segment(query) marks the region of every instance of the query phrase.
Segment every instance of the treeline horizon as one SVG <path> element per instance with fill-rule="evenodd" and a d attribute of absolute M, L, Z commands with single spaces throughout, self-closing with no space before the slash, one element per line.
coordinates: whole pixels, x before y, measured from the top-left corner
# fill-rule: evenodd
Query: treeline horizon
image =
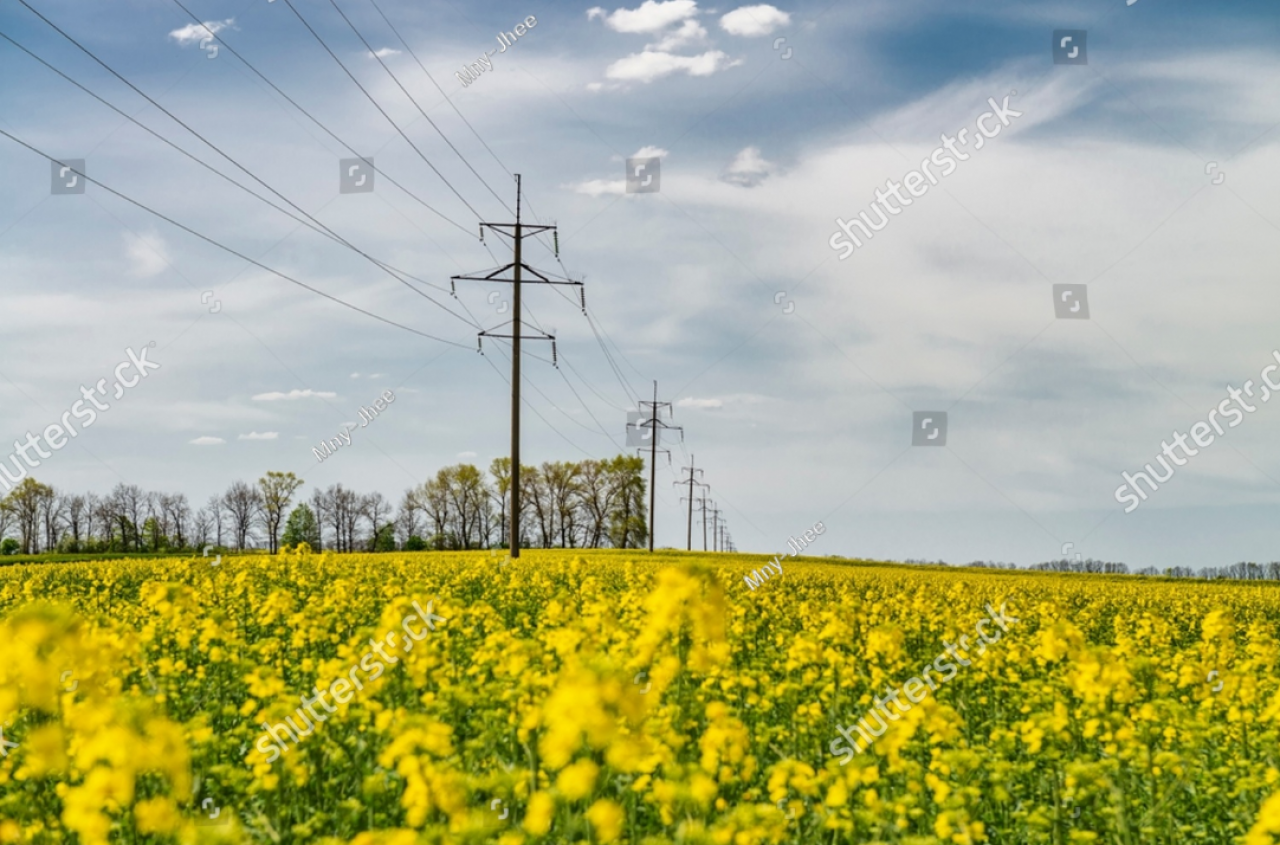
<path fill-rule="evenodd" d="M 510 458 L 496 458 L 485 472 L 466 462 L 440 469 L 433 478 L 406 490 L 396 506 L 379 491 L 361 494 L 338 483 L 323 489 L 317 486 L 308 499 L 297 496 L 304 482 L 293 474 L 270 471 L 253 484 L 238 480 L 194 510 L 184 493 L 149 492 L 136 485 L 118 483 L 108 494 L 64 492 L 28 476 L 0 501 L 0 555 L 188 552 L 210 547 L 275 552 L 305 542 L 315 551 L 400 551 L 508 548 L 511 477 Z M 619 455 L 611 459 L 521 466 L 520 546 L 530 548 L 640 548 L 648 543 L 644 461 L 638 456 Z"/>

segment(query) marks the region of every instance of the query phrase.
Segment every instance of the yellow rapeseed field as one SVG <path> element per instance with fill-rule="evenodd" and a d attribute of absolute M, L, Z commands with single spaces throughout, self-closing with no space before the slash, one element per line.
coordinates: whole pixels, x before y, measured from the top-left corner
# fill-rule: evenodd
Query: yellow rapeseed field
<path fill-rule="evenodd" d="M 783 561 L 785 571 L 750 589 L 743 576 L 764 566 L 764 556 L 604 551 L 530 551 L 508 566 L 488 553 L 294 554 L 207 559 L 178 558 L 0 568 L 0 843 L 521 843 L 902 843 L 1122 843 L 1270 845 L 1280 841 L 1280 593 L 1275 585 L 908 567 L 857 562 Z M 987 615 L 986 605 L 1007 605 L 1019 621 L 899 717 L 860 753 L 840 757 L 830 747 L 891 688 L 900 688 Z"/>

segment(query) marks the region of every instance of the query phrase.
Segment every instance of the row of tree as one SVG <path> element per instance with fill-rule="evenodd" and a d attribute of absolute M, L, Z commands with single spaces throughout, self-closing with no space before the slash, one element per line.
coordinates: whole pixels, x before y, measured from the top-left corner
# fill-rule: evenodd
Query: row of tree
<path fill-rule="evenodd" d="M 297 497 L 303 482 L 292 473 L 269 472 L 254 484 L 238 481 L 194 510 L 184 493 L 151 492 L 121 482 L 108 495 L 66 493 L 28 476 L 0 502 L 0 553 L 184 552 L 209 547 L 278 551 L 279 546 L 306 542 L 315 550 L 372 551 L 507 548 L 511 502 L 511 459 L 493 460 L 487 475 L 470 463 L 440 469 L 435 477 L 405 492 L 397 508 L 380 493 L 359 494 L 339 484 L 314 491 L 308 500 Z M 544 463 L 539 467 L 521 467 L 520 537 L 522 547 L 603 548 L 639 548 L 648 542 L 642 458 L 620 455 L 610 460 Z"/>
<path fill-rule="evenodd" d="M 1162 568 L 1146 567 L 1131 573 L 1142 576 L 1160 576 L 1178 578 L 1189 578 L 1280 581 L 1280 562 L 1269 563 L 1241 562 L 1223 567 L 1207 567 L 1198 571 L 1184 566 Z M 1083 560 L 1060 559 L 1029 565 L 1026 569 L 1044 571 L 1101 574 L 1131 574 L 1128 566 L 1121 562 L 1109 562 L 1090 558 Z M 975 561 L 965 565 L 974 568 L 1018 569 L 1017 564 L 1009 563 Z"/>

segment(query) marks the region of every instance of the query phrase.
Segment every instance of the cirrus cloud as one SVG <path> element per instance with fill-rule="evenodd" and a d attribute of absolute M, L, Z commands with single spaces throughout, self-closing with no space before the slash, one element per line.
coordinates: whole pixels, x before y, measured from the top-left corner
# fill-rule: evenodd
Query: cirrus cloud
<path fill-rule="evenodd" d="M 201 436 L 188 442 L 192 445 L 204 446 L 225 444 L 225 440 L 221 438 L 210 436 Z"/>
<path fill-rule="evenodd" d="M 287 393 L 279 392 L 270 392 L 258 394 L 251 397 L 253 401 L 271 401 L 286 400 L 291 401 L 306 398 L 336 398 L 337 394 L 332 392 L 316 391 L 309 389 L 302 390 L 294 389 Z"/>

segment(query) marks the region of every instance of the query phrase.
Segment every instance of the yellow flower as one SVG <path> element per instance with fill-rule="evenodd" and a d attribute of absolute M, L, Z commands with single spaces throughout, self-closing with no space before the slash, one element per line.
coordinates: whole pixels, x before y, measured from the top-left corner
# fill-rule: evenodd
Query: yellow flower
<path fill-rule="evenodd" d="M 1260 809 L 1258 819 L 1247 835 L 1245 841 L 1245 845 L 1274 845 L 1280 841 L 1280 791 L 1268 797 Z"/>
<path fill-rule="evenodd" d="M 134 812 L 139 832 L 146 834 L 161 834 L 172 833 L 178 829 L 181 823 L 181 817 L 174 802 L 170 798 L 156 797 L 136 803 Z"/>
<path fill-rule="evenodd" d="M 544 791 L 538 791 L 530 798 L 523 826 L 528 832 L 537 835 L 545 835 L 550 829 L 555 806 L 554 800 L 550 794 Z"/>
<path fill-rule="evenodd" d="M 597 800 L 586 812 L 585 816 L 592 826 L 596 837 L 601 843 L 608 843 L 617 840 L 621 833 L 625 819 L 625 810 L 613 801 L 606 799 Z"/>
<path fill-rule="evenodd" d="M 594 788 L 599 768 L 594 762 L 588 759 L 583 759 L 562 770 L 556 780 L 556 786 L 562 796 L 569 801 L 574 801 L 588 796 Z"/>

